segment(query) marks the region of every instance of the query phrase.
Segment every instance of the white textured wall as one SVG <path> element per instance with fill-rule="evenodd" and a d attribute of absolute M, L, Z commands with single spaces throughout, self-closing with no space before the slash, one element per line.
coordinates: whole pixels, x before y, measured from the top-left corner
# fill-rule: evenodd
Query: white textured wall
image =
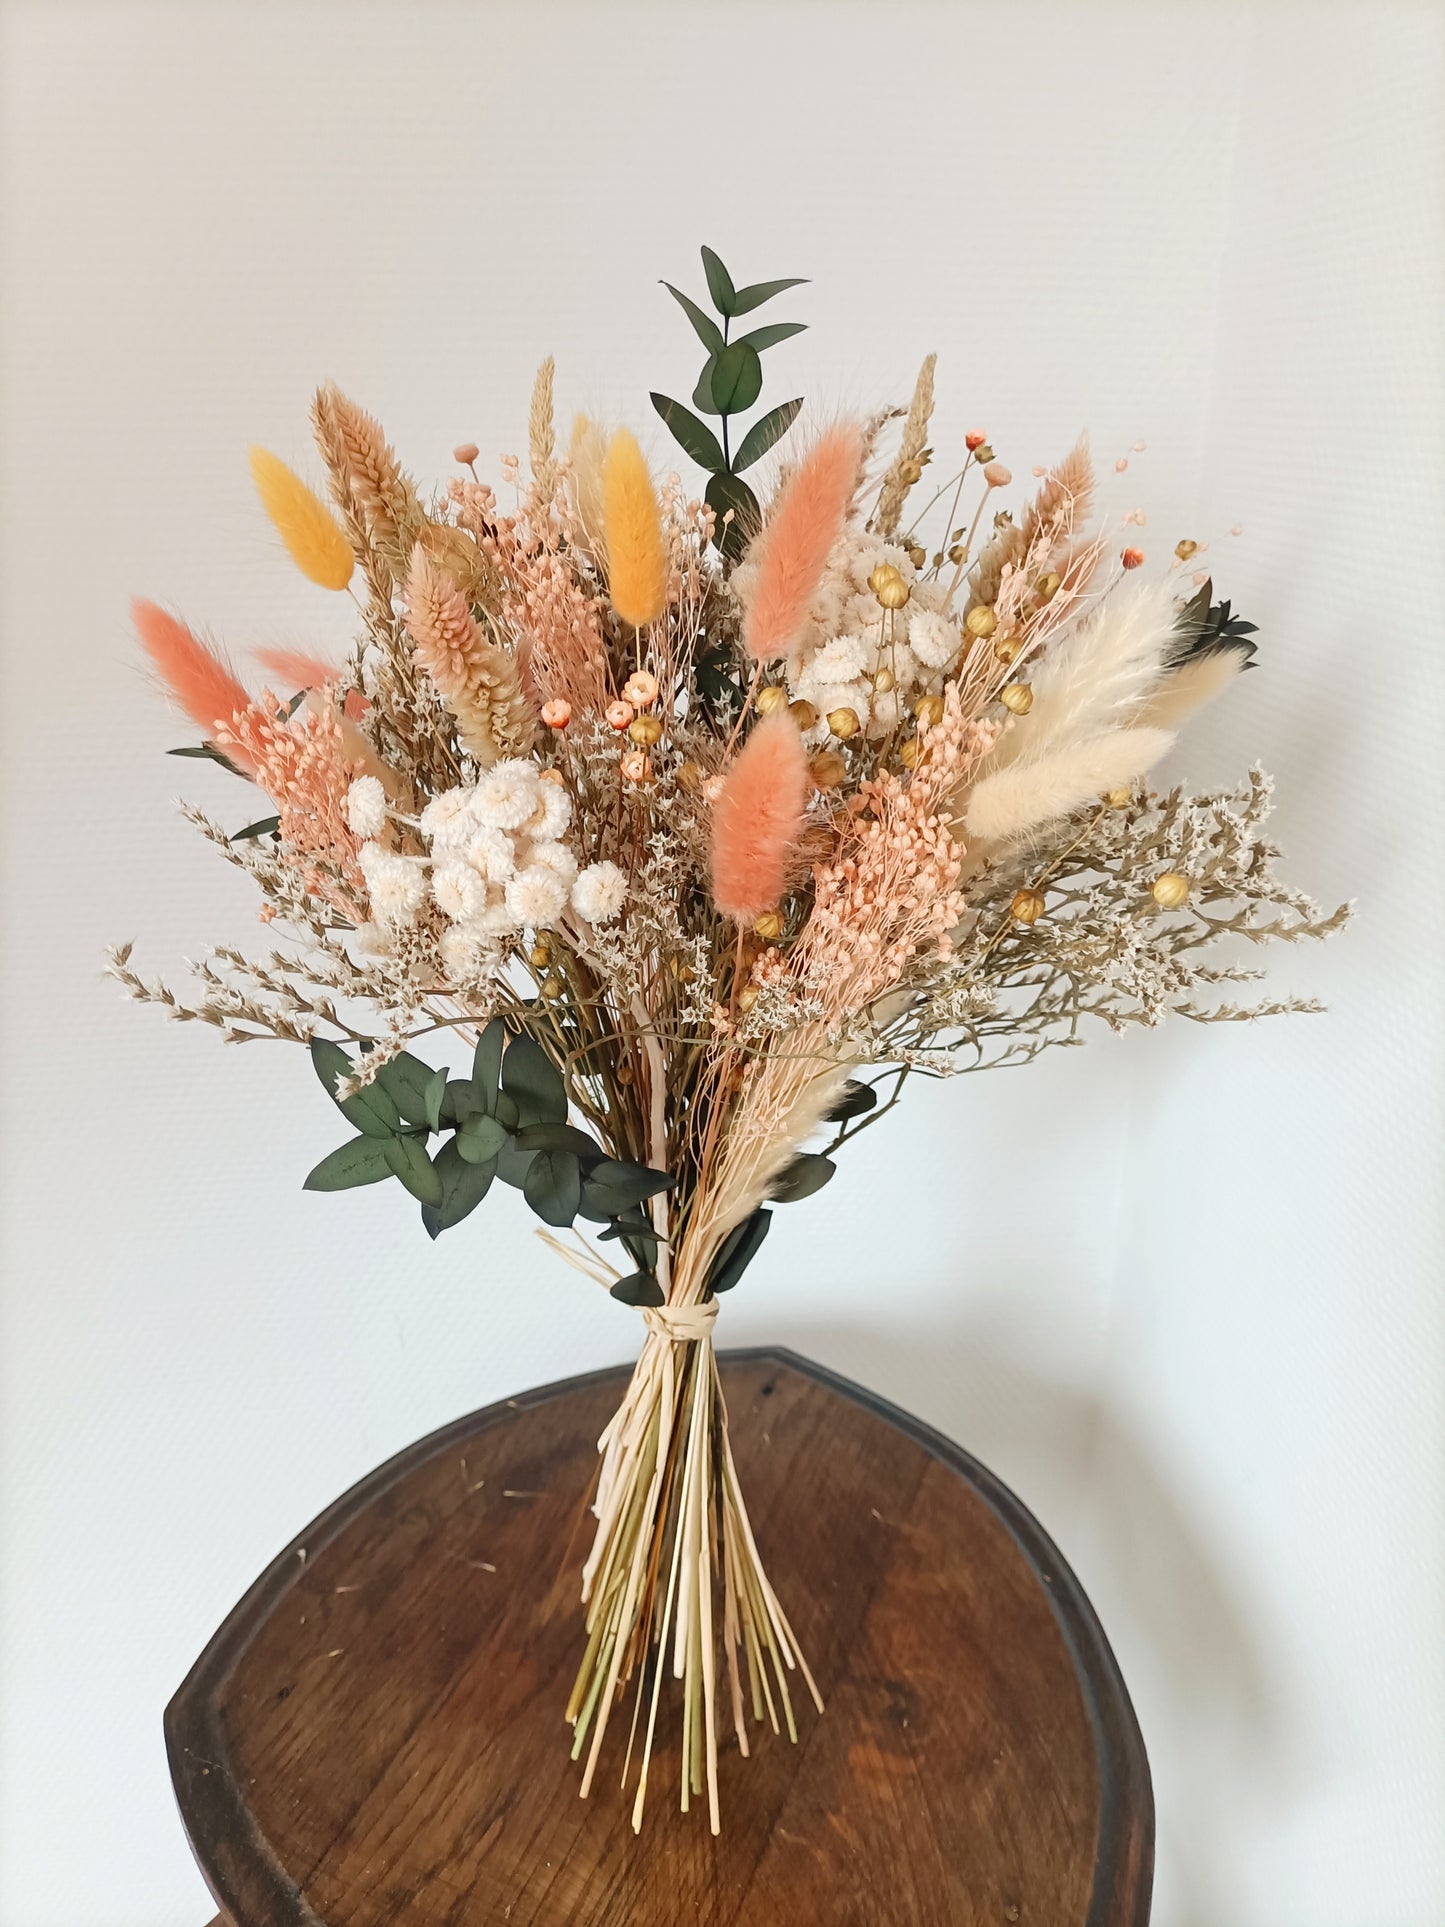
<path fill-rule="evenodd" d="M 207 1904 L 172 1814 L 159 1712 L 218 1619 L 277 1547 L 355 1476 L 424 1430 L 519 1387 L 629 1355 L 639 1336 L 627 1314 L 545 1260 L 507 1199 L 433 1250 L 392 1190 L 319 1200 L 297 1185 L 336 1132 L 303 1058 L 270 1046 L 234 1053 L 123 1004 L 97 974 L 103 944 L 133 934 L 147 970 L 256 931 L 246 890 L 167 809 L 176 789 L 235 812 L 227 777 L 160 754 L 186 737 L 141 683 L 124 615 L 131 591 L 171 600 L 229 640 L 341 646 L 347 613 L 279 561 L 248 490 L 246 443 L 300 455 L 310 386 L 330 374 L 375 408 L 424 477 L 459 438 L 516 448 L 535 361 L 555 351 L 563 401 L 648 421 L 646 389 L 691 381 L 691 338 L 656 279 L 691 281 L 706 238 L 746 277 L 809 272 L 794 308 L 815 331 L 769 355 L 769 381 L 830 408 L 904 394 L 924 350 L 942 350 L 939 439 L 980 420 L 1020 474 L 1089 424 L 1102 455 L 1147 439 L 1114 502 L 1150 506 L 1147 546 L 1245 525 L 1212 559 L 1263 633 L 1260 671 L 1192 736 L 1180 771 L 1209 782 L 1260 756 L 1280 777 L 1280 830 L 1301 883 L 1361 902 L 1359 926 L 1327 951 L 1276 954 L 1272 982 L 1329 996 L 1327 1019 L 1109 1041 L 1017 1076 L 922 1091 L 836 1190 L 788 1214 L 725 1317 L 726 1338 L 785 1340 L 913 1408 L 989 1459 L 1039 1511 L 1089 1585 L 1133 1688 L 1156 1772 L 1160 1927 L 1435 1927 L 1445 1917 L 1440 1226 L 1441 216 L 1441 14 L 1411 8 L 433 7 L 393 5 L 0 8 L 3 933 L 3 1345 L 0 1349 L 0 1927 L 200 1927 Z"/>

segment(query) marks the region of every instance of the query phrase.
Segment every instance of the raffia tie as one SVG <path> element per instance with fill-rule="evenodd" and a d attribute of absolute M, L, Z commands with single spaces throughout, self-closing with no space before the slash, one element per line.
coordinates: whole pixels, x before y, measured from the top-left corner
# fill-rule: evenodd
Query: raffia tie
<path fill-rule="evenodd" d="M 718 1301 L 714 1298 L 697 1303 L 644 1308 L 644 1319 L 650 1333 L 676 1343 L 697 1343 L 709 1338 L 718 1313 Z"/>

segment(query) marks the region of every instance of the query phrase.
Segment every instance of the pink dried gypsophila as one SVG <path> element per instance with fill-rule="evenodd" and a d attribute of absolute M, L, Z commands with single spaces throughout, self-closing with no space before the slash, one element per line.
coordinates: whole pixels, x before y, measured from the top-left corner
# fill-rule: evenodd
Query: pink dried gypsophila
<path fill-rule="evenodd" d="M 289 856 L 322 860 L 305 864 L 309 888 L 348 915 L 355 913 L 357 896 L 364 898 L 365 883 L 356 858 L 361 844 L 346 822 L 345 801 L 350 784 L 366 770 L 364 764 L 345 755 L 341 718 L 328 706 L 304 709 L 290 720 L 271 692 L 237 710 L 216 739 L 229 755 L 244 760 L 277 806 L 279 833 Z M 326 869 L 339 873 L 352 890 L 338 890 Z"/>
<path fill-rule="evenodd" d="M 745 923 L 775 907 L 784 893 L 804 822 L 810 787 L 807 758 L 797 725 L 785 711 L 764 717 L 753 730 L 725 779 L 712 811 L 711 887 L 715 902 L 725 914 Z"/>

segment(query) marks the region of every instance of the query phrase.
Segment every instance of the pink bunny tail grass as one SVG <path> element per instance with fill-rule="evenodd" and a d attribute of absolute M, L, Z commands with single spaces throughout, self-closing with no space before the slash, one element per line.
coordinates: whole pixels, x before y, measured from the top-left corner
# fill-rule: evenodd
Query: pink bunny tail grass
<path fill-rule="evenodd" d="M 862 458 L 862 436 L 856 427 L 840 426 L 826 432 L 784 488 L 756 546 L 757 576 L 744 627 L 744 641 L 751 657 L 760 664 L 788 653 L 806 617 L 810 603 L 822 577 L 830 550 L 842 529 Z"/>
<path fill-rule="evenodd" d="M 153 603 L 139 598 L 132 601 L 132 617 L 138 636 L 176 705 L 210 738 L 223 728 L 228 728 L 237 713 L 249 709 L 251 698 L 223 660 L 196 638 L 186 626 Z M 253 766 L 239 747 L 228 753 L 250 773 Z"/>
<path fill-rule="evenodd" d="M 268 648 L 254 651 L 257 660 L 283 684 L 290 688 L 309 691 L 339 684 L 346 672 L 340 667 L 301 651 Z M 345 715 L 353 722 L 359 720 L 371 705 L 360 690 L 349 689 L 343 703 Z"/>
<path fill-rule="evenodd" d="M 798 728 L 784 711 L 766 716 L 756 725 L 729 772 L 713 810 L 711 865 L 712 895 L 721 911 L 744 923 L 774 908 L 783 896 L 804 820 L 810 789 L 807 757 Z"/>

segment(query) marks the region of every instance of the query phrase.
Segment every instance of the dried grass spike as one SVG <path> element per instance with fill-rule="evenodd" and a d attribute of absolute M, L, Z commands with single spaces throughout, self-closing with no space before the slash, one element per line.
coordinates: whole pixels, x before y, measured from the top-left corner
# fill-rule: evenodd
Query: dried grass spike
<path fill-rule="evenodd" d="M 378 422 L 331 384 L 319 390 L 313 405 L 313 421 L 319 446 L 331 472 L 334 498 L 339 508 L 354 517 L 400 581 L 405 576 L 411 549 L 425 519 L 415 488 L 404 473 Z"/>
<path fill-rule="evenodd" d="M 298 568 L 309 580 L 327 589 L 340 591 L 349 586 L 356 560 L 348 538 L 329 509 L 288 466 L 268 450 L 254 445 L 249 451 L 250 469 L 263 507 Z"/>
<path fill-rule="evenodd" d="M 549 355 L 541 364 L 535 381 L 529 416 L 529 460 L 538 490 L 543 499 L 549 501 L 554 493 L 559 477 L 555 453 L 554 399 L 555 359 Z"/>
<path fill-rule="evenodd" d="M 535 723 L 522 688 L 515 660 L 504 650 L 483 638 L 466 602 L 450 577 L 430 560 L 419 542 L 414 549 L 406 586 L 406 626 L 413 643 L 416 660 L 426 672 L 455 718 L 460 741 L 480 766 L 489 767 L 503 756 L 527 755 L 535 739 Z"/>
<path fill-rule="evenodd" d="M 927 443 L 927 434 L 934 403 L 934 378 L 937 355 L 929 354 L 919 372 L 895 459 L 882 485 L 873 522 L 874 529 L 888 536 L 896 532 L 904 503 L 913 484 L 904 474 L 910 464 L 916 464 Z"/>

